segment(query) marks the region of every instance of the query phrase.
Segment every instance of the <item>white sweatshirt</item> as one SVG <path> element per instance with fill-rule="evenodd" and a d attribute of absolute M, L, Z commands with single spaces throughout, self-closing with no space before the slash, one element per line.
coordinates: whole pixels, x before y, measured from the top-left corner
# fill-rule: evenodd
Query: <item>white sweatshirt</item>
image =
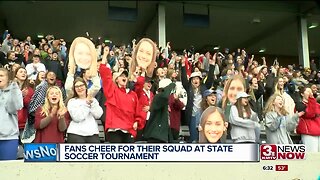
<path fill-rule="evenodd" d="M 86 99 L 83 99 L 73 98 L 71 99 L 70 99 L 67 105 L 68 110 L 72 120 L 67 130 L 67 133 L 70 133 L 82 136 L 91 136 L 97 134 L 99 134 L 98 125 L 95 120 L 99 118 L 102 116 L 103 112 L 102 108 L 99 105 L 98 101 L 94 98 L 93 99 L 93 103 L 92 101 L 91 106 L 86 103 Z"/>

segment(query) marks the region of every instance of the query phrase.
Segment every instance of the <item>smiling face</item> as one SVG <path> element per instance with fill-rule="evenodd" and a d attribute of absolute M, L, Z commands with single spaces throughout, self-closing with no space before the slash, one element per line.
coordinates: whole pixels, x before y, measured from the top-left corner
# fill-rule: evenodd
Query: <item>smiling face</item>
<path fill-rule="evenodd" d="M 137 50 L 136 58 L 137 62 L 137 66 L 140 66 L 145 69 L 150 65 L 153 58 L 154 49 L 153 48 L 152 44 L 151 44 L 147 41 L 143 41 L 140 45 Z"/>
<path fill-rule="evenodd" d="M 8 79 L 8 75 L 7 71 L 3 70 L 0 70 L 0 89 L 3 89 L 7 87 L 8 85 L 9 80 Z"/>
<path fill-rule="evenodd" d="M 38 74 L 38 79 L 41 81 L 45 80 L 45 74 L 47 74 L 43 71 L 40 71 Z"/>
<path fill-rule="evenodd" d="M 215 143 L 219 141 L 219 140 L 222 136 L 224 132 L 227 128 L 227 124 L 223 119 L 219 112 L 216 109 L 216 111 L 209 115 L 205 123 L 203 131 L 206 138 L 210 143 Z"/>
<path fill-rule="evenodd" d="M 56 83 L 56 74 L 53 72 L 48 72 L 46 79 L 48 83 L 48 84 L 53 85 Z"/>
<path fill-rule="evenodd" d="M 152 86 L 151 82 L 145 82 L 144 84 L 144 88 L 147 92 L 148 91 L 150 90 Z"/>
<path fill-rule="evenodd" d="M 301 94 L 304 100 L 308 100 L 311 96 L 312 98 L 312 90 L 310 88 L 306 88 L 304 92 Z"/>
<path fill-rule="evenodd" d="M 119 87 L 126 87 L 128 80 L 127 76 L 125 74 L 121 74 L 120 76 L 115 79 L 117 80 L 115 80 Z"/>
<path fill-rule="evenodd" d="M 283 98 L 281 96 L 277 96 L 274 101 L 273 104 L 275 107 L 281 109 L 283 106 Z"/>
<path fill-rule="evenodd" d="M 206 100 L 209 106 L 215 106 L 216 104 L 216 99 L 217 99 L 215 94 L 211 93 L 213 94 L 210 94 L 210 95 L 206 97 Z"/>
<path fill-rule="evenodd" d="M 49 89 L 47 96 L 48 99 L 50 104 L 53 105 L 58 105 L 58 104 L 60 100 L 61 94 L 60 90 L 59 90 L 55 88 L 50 88 L 52 89 Z"/>
<path fill-rule="evenodd" d="M 76 94 L 78 95 L 78 97 L 82 98 L 86 98 L 87 91 L 86 91 L 87 89 L 84 83 L 80 81 L 79 81 L 77 82 L 76 82 L 74 86 Z"/>
<path fill-rule="evenodd" d="M 279 78 L 278 83 L 278 87 L 277 85 L 278 89 L 282 90 L 284 87 L 284 82 L 283 78 Z"/>
<path fill-rule="evenodd" d="M 231 82 L 227 92 L 227 95 L 229 102 L 234 103 L 236 102 L 236 95 L 240 92 L 244 92 L 244 86 L 240 79 L 236 79 Z"/>
<path fill-rule="evenodd" d="M 27 77 L 27 73 L 26 69 L 22 68 L 21 68 L 17 71 L 16 78 L 20 81 L 25 81 Z"/>
<path fill-rule="evenodd" d="M 75 62 L 80 68 L 84 69 L 88 69 L 90 67 L 92 62 L 92 58 L 91 53 L 89 48 L 86 44 L 82 43 L 78 43 L 75 47 L 74 52 L 74 56 Z"/>
<path fill-rule="evenodd" d="M 198 77 L 193 77 L 191 80 L 191 84 L 192 84 L 194 88 L 198 88 L 200 85 L 200 78 Z"/>
<path fill-rule="evenodd" d="M 165 73 L 163 69 L 162 68 L 158 68 L 157 71 L 157 76 L 162 78 L 165 77 Z"/>

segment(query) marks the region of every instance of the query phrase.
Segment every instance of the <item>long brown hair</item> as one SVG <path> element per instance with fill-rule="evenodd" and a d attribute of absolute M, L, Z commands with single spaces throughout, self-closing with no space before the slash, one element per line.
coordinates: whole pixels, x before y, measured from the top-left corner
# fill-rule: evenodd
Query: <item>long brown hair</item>
<path fill-rule="evenodd" d="M 200 120 L 200 126 L 202 127 L 202 131 L 199 132 L 199 143 L 206 143 L 208 142 L 207 138 L 206 138 L 204 133 L 204 129 L 206 122 L 208 119 L 209 115 L 214 114 L 212 113 L 218 112 L 221 117 L 222 118 L 224 123 L 226 122 L 224 116 L 224 115 L 221 109 L 213 106 L 211 106 L 207 108 L 202 114 Z M 225 132 L 226 134 L 226 131 Z"/>
<path fill-rule="evenodd" d="M 229 102 L 228 98 L 227 94 L 228 96 L 228 90 L 232 82 L 232 81 L 236 80 L 240 80 L 242 83 L 244 87 L 244 91 L 246 88 L 246 86 L 245 81 L 243 77 L 239 75 L 235 75 L 228 79 L 227 83 L 226 81 L 226 86 L 225 84 L 223 92 L 222 105 L 222 109 L 225 109 L 227 105 L 228 101 Z"/>
<path fill-rule="evenodd" d="M 81 82 L 85 85 L 86 89 L 86 93 L 87 95 L 88 88 L 87 84 L 83 78 L 79 77 L 78 77 L 74 80 L 73 85 L 73 94 L 72 98 L 78 98 L 79 97 L 77 93 L 76 94 L 75 85 L 77 82 Z"/>
<path fill-rule="evenodd" d="M 131 74 L 135 72 L 137 64 L 136 56 L 141 44 L 145 41 L 151 44 L 153 48 L 153 54 L 152 58 L 151 63 L 147 68 L 146 70 L 146 74 L 148 77 L 152 77 L 155 66 L 156 57 L 157 53 L 157 48 L 155 44 L 151 39 L 147 38 L 142 38 L 134 48 L 132 55 L 132 60 L 130 64 L 130 67 L 129 74 Z M 129 76 L 130 78 L 130 75 Z"/>
<path fill-rule="evenodd" d="M 17 82 L 20 87 L 21 90 L 23 90 L 23 89 L 31 87 L 31 86 L 28 79 L 26 78 L 22 83 L 22 85 L 19 84 L 19 82 Z M 25 68 L 20 66 L 20 67 L 17 68 L 14 73 L 14 77 L 15 79 L 18 72 L 20 69 L 24 69 L 26 72 L 26 69 Z"/>
<path fill-rule="evenodd" d="M 77 77 L 73 82 L 72 91 L 70 91 L 70 93 L 68 95 L 66 102 L 67 105 L 69 101 L 69 100 L 73 98 L 77 98 L 79 97 L 77 93 L 76 94 L 75 85 L 77 82 L 81 82 L 85 85 L 86 89 L 86 95 L 88 92 L 88 86 L 84 79 L 80 77 Z"/>
<path fill-rule="evenodd" d="M 209 107 L 209 105 L 207 99 L 208 96 L 206 97 L 203 96 L 202 100 L 201 101 L 200 106 L 203 112 L 204 111 Z M 215 96 L 217 95 L 215 94 L 214 94 Z"/>
<path fill-rule="evenodd" d="M 248 104 L 245 106 L 242 105 L 242 99 L 244 98 L 240 98 L 236 101 L 235 105 L 238 111 L 238 113 L 239 117 L 244 118 L 243 113 L 243 109 L 244 109 L 248 116 L 247 118 L 250 118 L 251 116 L 251 108 L 249 102 L 249 98 L 248 100 Z"/>

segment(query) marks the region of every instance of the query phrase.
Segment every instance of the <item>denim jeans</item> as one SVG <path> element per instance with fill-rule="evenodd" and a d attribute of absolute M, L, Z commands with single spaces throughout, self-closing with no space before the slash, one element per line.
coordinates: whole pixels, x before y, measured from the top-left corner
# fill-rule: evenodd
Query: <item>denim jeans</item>
<path fill-rule="evenodd" d="M 189 142 L 194 142 L 194 141 L 198 142 L 199 138 L 199 135 L 198 128 L 197 128 L 200 122 L 200 118 L 201 114 L 198 112 L 196 115 L 191 117 L 191 121 L 189 125 L 190 137 Z"/>
<path fill-rule="evenodd" d="M 15 140 L 0 140 L 0 160 L 15 160 L 17 159 L 18 143 L 19 143 L 18 139 L 13 139 Z"/>

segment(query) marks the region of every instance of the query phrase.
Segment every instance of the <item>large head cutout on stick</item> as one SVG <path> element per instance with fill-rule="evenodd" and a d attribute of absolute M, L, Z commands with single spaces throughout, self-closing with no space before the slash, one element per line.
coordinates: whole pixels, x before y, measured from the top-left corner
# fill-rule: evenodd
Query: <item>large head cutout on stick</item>
<path fill-rule="evenodd" d="M 94 78 L 97 74 L 97 53 L 94 44 L 88 39 L 84 37 L 79 37 L 75 38 L 71 45 L 69 53 L 69 67 L 72 72 L 75 72 L 76 67 L 79 67 L 83 69 L 89 69 L 90 75 Z"/>
<path fill-rule="evenodd" d="M 150 39 L 148 38 L 142 38 L 135 47 L 132 56 L 132 60 L 130 66 L 130 74 L 131 74 L 136 71 L 136 67 L 141 67 L 144 69 L 146 69 L 146 72 L 148 77 L 152 77 L 155 66 L 156 55 L 157 51 L 155 43 Z"/>

